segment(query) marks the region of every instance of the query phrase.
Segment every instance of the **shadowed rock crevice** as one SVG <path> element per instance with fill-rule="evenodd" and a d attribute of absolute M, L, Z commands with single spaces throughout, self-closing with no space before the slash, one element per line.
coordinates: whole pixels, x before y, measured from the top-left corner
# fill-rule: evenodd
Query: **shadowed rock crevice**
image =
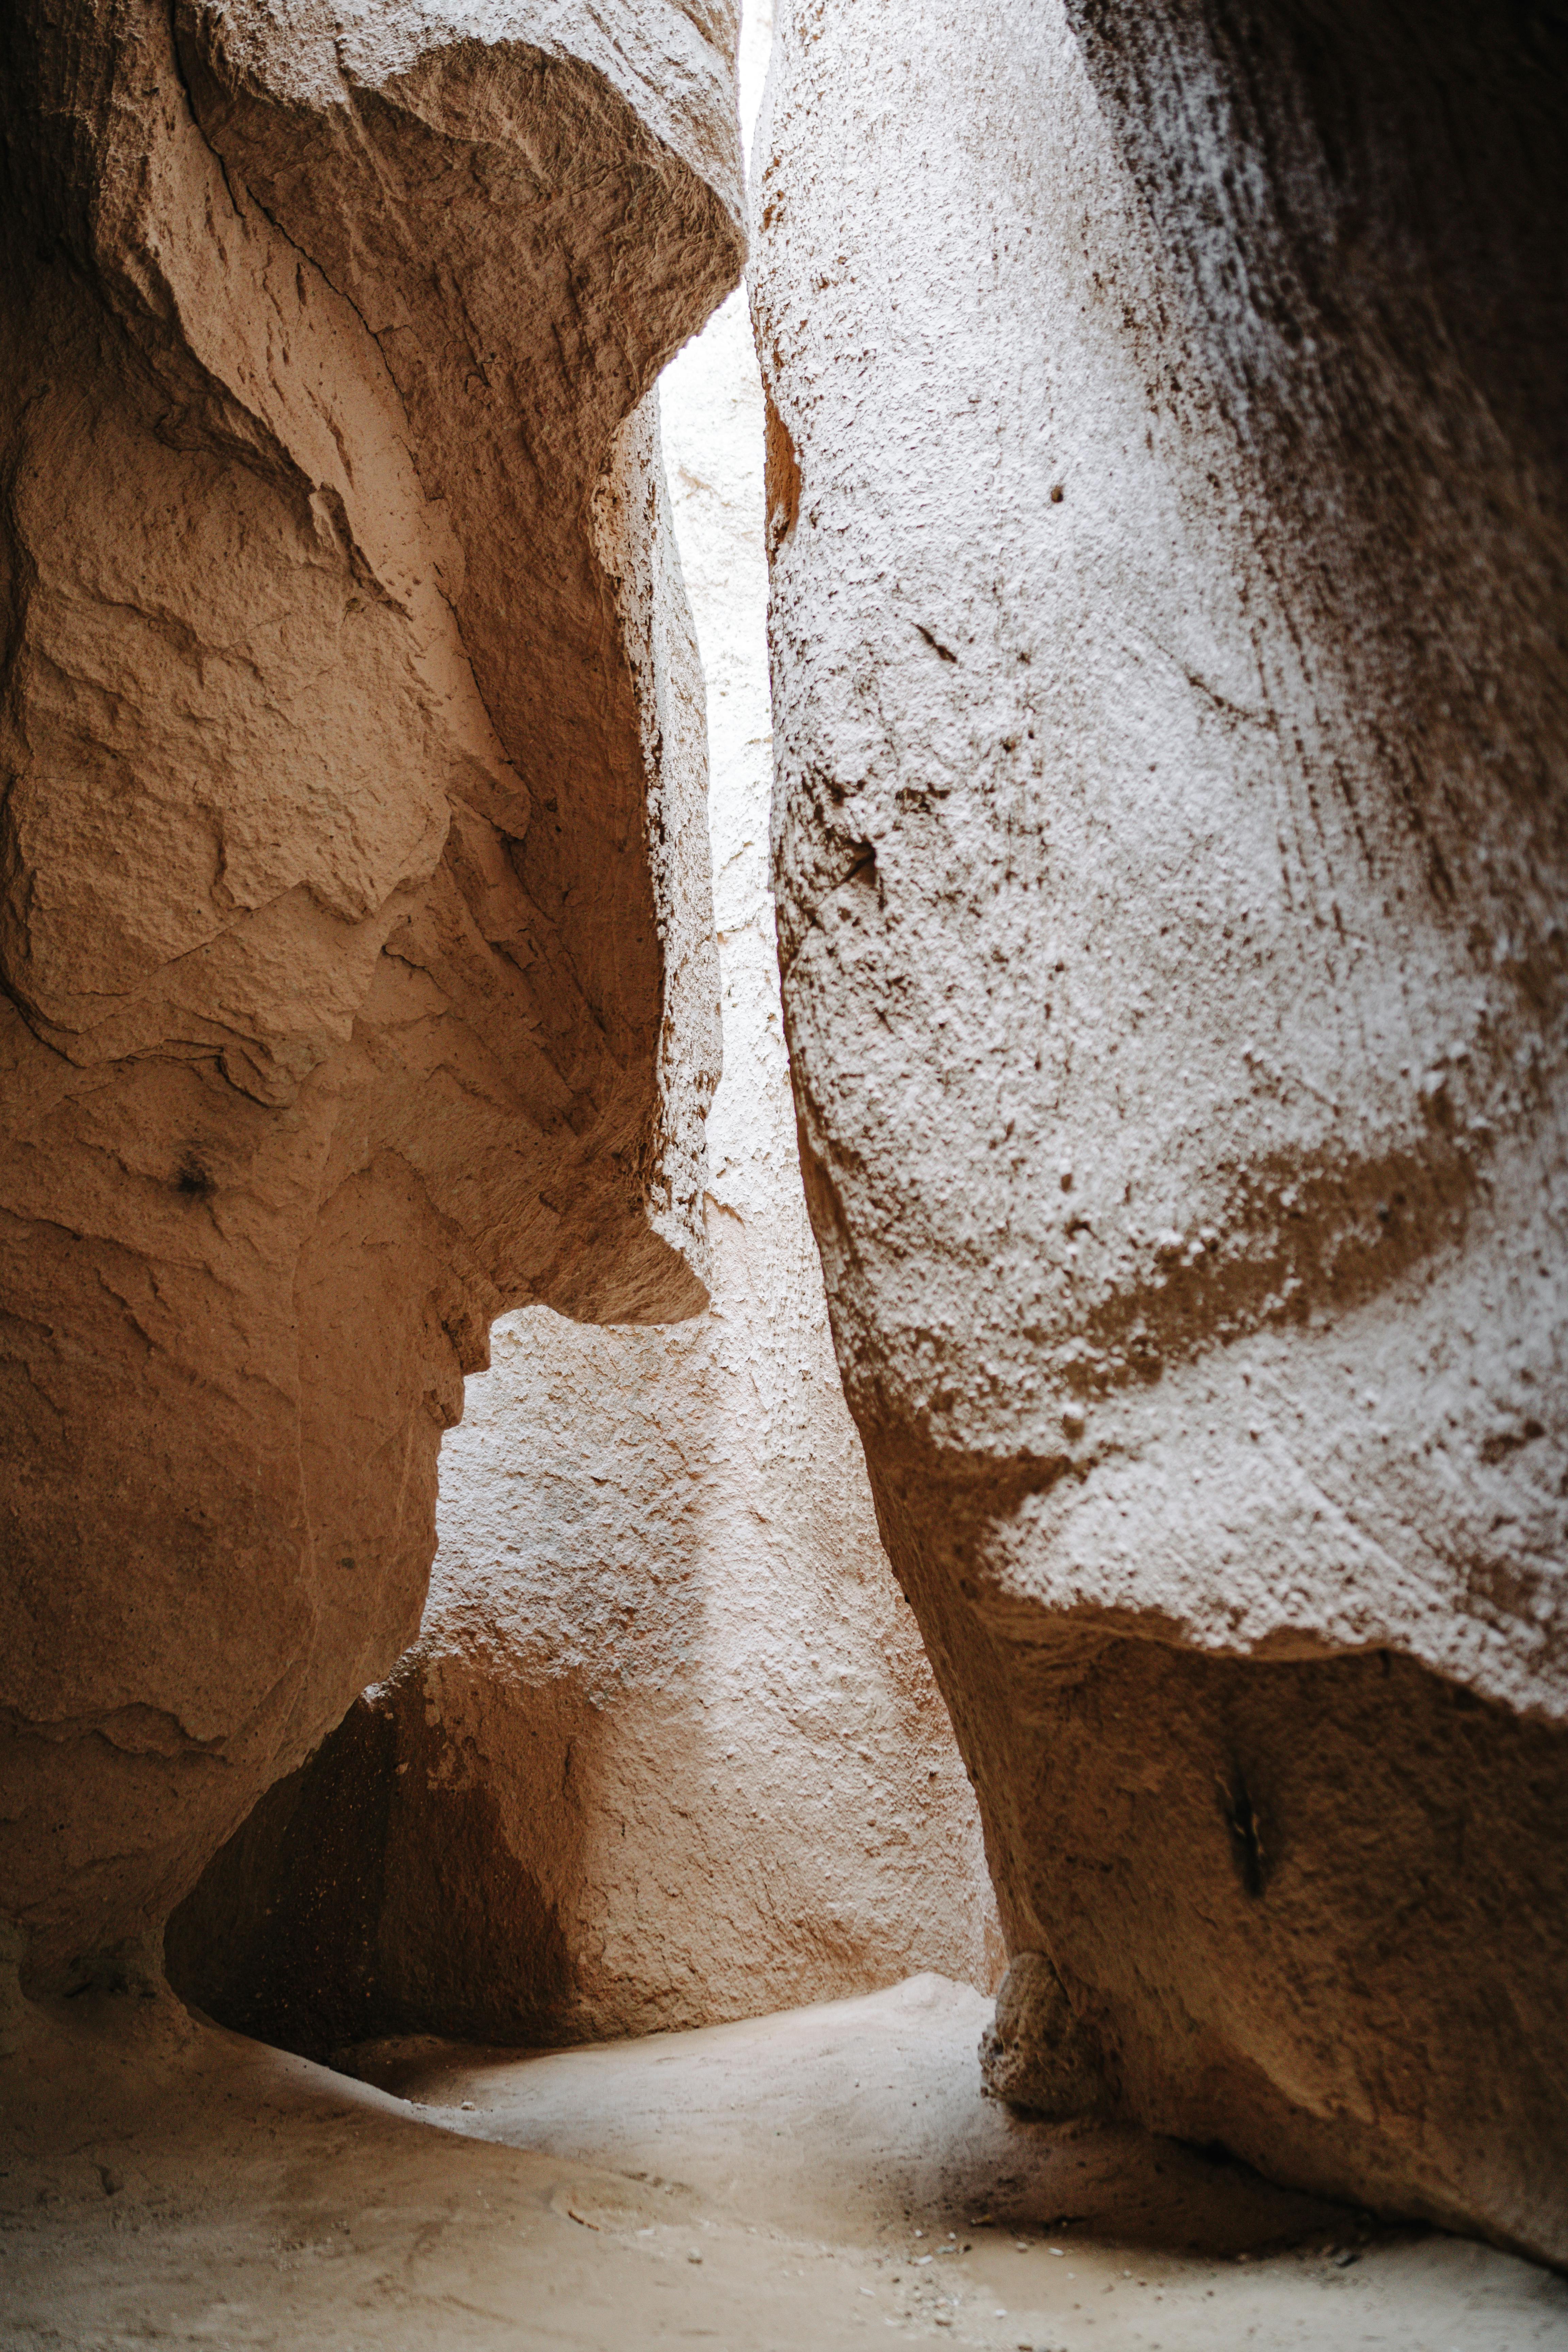
<path fill-rule="evenodd" d="M 513 2044 L 571 2043 L 681 2029 L 864 1991 L 927 1967 L 989 1989 L 1001 1952 L 977 1811 L 914 1624 L 880 1549 L 862 1454 L 843 1401 L 801 1187 L 781 1023 L 766 847 L 771 780 L 763 553 L 763 404 L 743 297 L 735 295 L 660 378 L 661 424 L 681 568 L 705 667 L 715 919 L 721 968 L 724 1076 L 708 1118 L 710 1308 L 679 1327 L 597 1330 L 536 1308 L 502 1319 L 441 1457 L 437 1557 L 417 1642 L 308 1767 L 290 1805 L 299 1822 L 338 1805 L 339 1750 L 362 1716 L 392 1743 L 378 1770 L 390 1801 L 365 1811 L 358 1870 L 320 1872 L 314 1839 L 270 1834 L 274 1791 L 214 1863 L 170 1927 L 172 1980 L 200 2009 L 313 2053 L 372 2035 L 436 2033 Z M 352 2025 L 320 2022 L 316 1973 L 344 1942 L 374 1958 Z"/>
<path fill-rule="evenodd" d="M 441 1743 L 422 1727 L 423 1707 L 398 1711 L 393 1692 L 358 1702 L 310 1761 L 268 1791 L 168 1923 L 165 1959 L 174 1988 L 235 2030 L 320 2061 L 373 2036 L 442 2030 L 477 2041 L 548 2042 L 571 1992 L 571 1965 L 555 1903 L 510 1854 L 492 1795 L 441 1774 Z M 563 1801 L 552 1743 L 543 1738 L 537 1803 L 552 1821 L 557 1870 L 569 1866 L 571 1809 Z M 473 1997 L 477 1981 L 489 1989 L 483 2004 Z"/>

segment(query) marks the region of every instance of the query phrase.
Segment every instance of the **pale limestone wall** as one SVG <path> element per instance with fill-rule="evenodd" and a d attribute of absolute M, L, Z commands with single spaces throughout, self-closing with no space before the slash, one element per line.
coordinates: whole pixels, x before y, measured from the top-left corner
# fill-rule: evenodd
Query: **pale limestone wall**
<path fill-rule="evenodd" d="M 1563 452 L 1563 150 L 1547 30 L 1503 42 L 1464 10 L 1410 16 L 1394 0 L 1313 16 L 1261 0 L 791 1 L 773 60 L 748 275 L 769 396 L 777 903 L 793 1082 L 839 1356 L 890 1552 L 914 1603 L 980 1793 L 1007 1939 L 1043 1991 L 1022 2043 L 1055 2047 L 1041 2100 L 1079 2099 L 1092 2044 L 1105 2107 L 1331 2192 L 1491 2230 L 1560 2256 L 1568 2241 L 1562 1943 L 1568 1915 L 1568 1244 Z"/>

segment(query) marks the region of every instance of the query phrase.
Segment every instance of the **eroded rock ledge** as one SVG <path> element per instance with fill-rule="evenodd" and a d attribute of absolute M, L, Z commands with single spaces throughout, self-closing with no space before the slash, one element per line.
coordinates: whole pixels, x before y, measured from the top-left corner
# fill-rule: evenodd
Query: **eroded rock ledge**
<path fill-rule="evenodd" d="M 3 1043 L 4 1779 L 0 1906 L 27 1929 L 34 1981 L 90 1979 L 101 1951 L 153 1929 L 262 1789 L 298 1762 L 415 1633 L 432 1550 L 437 1447 L 499 1310 L 535 1299 L 591 1320 L 679 1318 L 701 1304 L 701 1118 L 718 1070 L 700 680 L 664 512 L 651 381 L 737 276 L 742 252 L 731 12 L 660 5 L 443 13 L 78 2 L 12 10 L 5 37 L 7 247 L 0 353 L 6 570 Z"/>

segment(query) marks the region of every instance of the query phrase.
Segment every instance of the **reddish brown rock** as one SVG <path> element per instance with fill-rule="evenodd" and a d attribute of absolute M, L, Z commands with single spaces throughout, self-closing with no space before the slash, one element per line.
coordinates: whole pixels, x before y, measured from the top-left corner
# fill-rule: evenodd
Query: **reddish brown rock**
<path fill-rule="evenodd" d="M 3 1096 L 4 1746 L 0 1908 L 29 1933 L 32 1982 L 92 1975 L 103 1950 L 153 1930 L 264 1787 L 298 1762 L 416 1631 L 432 1549 L 437 1449 L 497 1311 L 536 1299 L 584 1318 L 668 1319 L 702 1304 L 701 1117 L 718 1071 L 698 675 L 668 536 L 649 383 L 736 275 L 742 249 L 729 11 L 513 9 L 503 23 L 247 6 L 79 4 L 14 11 L 5 33 L 8 190 L 0 401 L 6 487 Z"/>
<path fill-rule="evenodd" d="M 1097 2100 L 1194 2141 L 1222 2140 L 1277 2177 L 1567 2256 L 1568 1549 L 1565 759 L 1562 30 L 1544 12 L 1101 5 L 955 9 L 942 0 L 847 0 L 785 20 L 763 133 L 753 304 L 770 398 L 778 902 L 786 1016 L 807 1181 L 843 1370 L 891 1557 L 911 1596 L 979 1790 L 1009 1948 L 1041 1957 L 1042 2011 L 1014 2040 L 1048 2045 L 1058 1986 Z"/>

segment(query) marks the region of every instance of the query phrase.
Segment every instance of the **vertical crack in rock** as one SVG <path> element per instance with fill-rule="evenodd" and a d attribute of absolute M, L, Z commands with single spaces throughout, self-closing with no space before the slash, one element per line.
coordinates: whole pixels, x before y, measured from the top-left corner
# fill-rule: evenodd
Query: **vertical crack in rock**
<path fill-rule="evenodd" d="M 710 1307 L 679 1327 L 595 1330 L 535 1307 L 497 1322 L 491 1368 L 470 1382 L 465 1420 L 442 1446 L 437 1557 L 418 1640 L 285 1789 L 269 1790 L 169 1923 L 170 1980 L 220 2021 L 381 2078 L 373 2043 L 386 2035 L 437 2033 L 533 2046 L 674 2030 L 854 1995 L 926 1970 L 989 1987 L 1001 1949 L 976 1806 L 915 1625 L 882 1553 L 860 1446 L 843 1401 L 802 1187 L 782 1029 L 767 849 L 772 772 L 767 682 L 763 403 L 744 297 L 736 292 L 659 379 L 661 425 L 679 561 L 705 670 L 714 906 L 721 966 L 724 1075 L 707 1123 Z M 657 707 L 662 730 L 703 720 L 704 679 Z M 612 520 L 622 493 L 607 477 L 598 501 Z M 742 90 L 758 60 L 742 42 Z M 868 845 L 855 871 L 875 886 Z"/>

